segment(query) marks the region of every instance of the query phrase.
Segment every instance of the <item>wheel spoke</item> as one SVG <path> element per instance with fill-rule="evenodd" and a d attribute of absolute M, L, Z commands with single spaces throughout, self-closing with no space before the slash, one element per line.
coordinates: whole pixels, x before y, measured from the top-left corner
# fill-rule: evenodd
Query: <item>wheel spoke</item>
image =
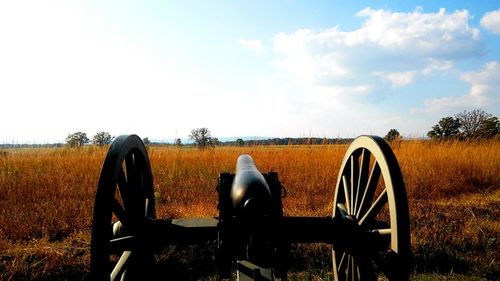
<path fill-rule="evenodd" d="M 125 173 L 122 166 L 122 169 L 120 169 L 120 170 L 118 178 L 118 188 L 120 193 L 121 199 L 125 207 L 129 205 L 130 196 L 128 196 L 128 192 L 126 192 L 130 189 L 126 186 L 128 185 L 126 175 L 125 177 Z"/>
<path fill-rule="evenodd" d="M 359 168 L 358 157 L 353 154 L 350 157 L 350 191 L 351 189 L 350 196 L 350 205 L 349 214 L 352 215 L 354 214 L 354 194 L 356 193 L 358 176 Z"/>
<path fill-rule="evenodd" d="M 345 278 L 346 276 L 345 280 L 348 281 L 349 281 L 350 271 L 351 261 L 351 257 L 349 254 L 347 257 L 347 264 L 345 272 Z"/>
<path fill-rule="evenodd" d="M 131 251 L 124 251 L 114 268 L 111 274 L 110 275 L 110 280 L 112 281 L 117 280 L 117 277 L 121 276 L 124 271 L 126 268 L 127 263 L 132 253 Z"/>
<path fill-rule="evenodd" d="M 124 236 L 126 237 L 122 237 L 110 240 L 110 247 L 112 252 L 119 251 L 132 250 L 134 247 L 136 241 L 134 236 Z"/>
<path fill-rule="evenodd" d="M 125 162 L 127 181 L 127 198 L 128 200 L 125 205 L 125 210 L 129 216 L 130 220 L 130 224 L 129 229 L 133 232 L 138 231 L 137 227 L 139 227 L 138 223 L 144 218 L 144 197 L 143 192 L 140 186 L 139 179 L 140 181 L 139 174 L 140 171 L 138 165 L 140 165 L 139 160 L 134 152 L 130 152 L 125 158 Z"/>
<path fill-rule="evenodd" d="M 342 256 L 339 262 L 338 271 L 340 271 L 340 268 L 341 270 L 343 264 L 345 260 L 346 254 L 344 251 L 342 254 Z"/>
<path fill-rule="evenodd" d="M 364 214 L 364 213 L 367 209 L 370 203 L 372 202 L 381 173 L 380 167 L 379 166 L 377 162 L 375 161 L 369 178 L 360 204 L 356 214 L 356 218 L 359 219 L 360 216 Z"/>
<path fill-rule="evenodd" d="M 370 163 L 370 157 L 371 153 L 366 149 L 362 149 L 361 158 L 361 163 L 359 173 L 357 189 L 355 201 L 354 212 L 354 214 L 357 214 L 360 203 L 359 201 L 361 200 L 363 195 L 364 195 L 368 178 L 369 167 Z"/>
<path fill-rule="evenodd" d="M 351 255 L 349 255 L 349 267 L 347 268 L 348 276 L 347 280 L 352 281 L 354 281 L 354 265 L 355 267 L 354 261 L 354 257 Z"/>
<path fill-rule="evenodd" d="M 137 174 L 137 172 L 135 162 L 135 158 L 133 153 L 131 153 L 127 155 L 125 159 L 126 172 L 127 180 L 128 184 L 134 187 L 136 186 Z"/>
<path fill-rule="evenodd" d="M 148 211 L 150 202 L 149 198 L 145 198 L 145 202 L 144 207 L 145 205 L 144 212 L 144 216 L 147 217 L 148 217 Z"/>
<path fill-rule="evenodd" d="M 144 190 L 145 182 L 144 172 L 141 170 L 139 174 L 139 183 L 138 181 L 139 186 L 138 187 L 141 192 L 145 191 Z M 141 161 L 140 163 L 142 163 Z"/>
<path fill-rule="evenodd" d="M 349 188 L 347 183 L 347 179 L 345 175 L 343 175 L 342 178 L 344 191 L 345 199 L 345 204 L 349 214 L 350 212 L 350 200 L 349 202 L 350 197 L 349 192 Z"/>
<path fill-rule="evenodd" d="M 126 221 L 126 217 L 127 217 L 125 212 L 120 204 L 116 199 L 117 198 L 113 198 L 112 203 L 112 211 L 116 216 L 121 223 L 125 226 L 127 222 Z"/>
<path fill-rule="evenodd" d="M 340 203 L 339 204 L 338 202 L 337 207 L 339 210 L 342 217 L 343 218 L 347 218 L 349 215 L 347 210 L 344 204 Z"/>
<path fill-rule="evenodd" d="M 380 235 L 384 236 L 391 235 L 392 230 L 389 228 L 385 228 L 387 229 L 378 229 L 370 230 L 370 232 L 379 234 Z"/>
<path fill-rule="evenodd" d="M 334 280 L 339 280 L 339 276 L 340 262 L 343 260 L 339 260 L 339 252 L 337 252 L 334 250 L 332 250 L 332 260 L 333 270 Z"/>
<path fill-rule="evenodd" d="M 139 160 L 135 154 L 136 153 L 130 153 L 126 156 L 125 161 L 127 180 L 128 186 L 131 193 L 130 195 L 132 200 L 142 192 L 142 189 L 139 181 L 140 179 L 140 171 L 139 166 L 140 164 L 138 160 Z M 136 202 L 135 199 L 134 202 Z"/>
<path fill-rule="evenodd" d="M 333 254 L 333 266 L 334 280 L 342 280 L 345 275 L 345 271 L 342 271 L 342 268 L 345 262 L 346 258 L 346 253 L 337 251 L 336 253 L 335 249 L 332 254 Z M 340 253 L 342 254 L 340 258 Z"/>
<path fill-rule="evenodd" d="M 382 192 L 378 197 L 370 208 L 359 222 L 359 225 L 362 226 L 365 222 L 370 220 L 376 217 L 376 216 L 387 202 L 388 202 L 387 190 L 385 187 Z"/>
<path fill-rule="evenodd" d="M 123 200 L 125 200 L 124 196 L 126 195 L 127 185 L 127 179 L 124 171 L 122 166 L 122 170 L 121 168 L 120 171 L 118 179 L 118 184 L 119 190 Z"/>
<path fill-rule="evenodd" d="M 360 281 L 361 279 L 360 265 L 358 265 L 356 266 L 357 280 Z"/>
<path fill-rule="evenodd" d="M 355 281 L 357 280 L 356 276 L 357 278 L 357 264 L 356 264 L 354 256 L 352 256 L 351 269 L 351 280 Z"/>

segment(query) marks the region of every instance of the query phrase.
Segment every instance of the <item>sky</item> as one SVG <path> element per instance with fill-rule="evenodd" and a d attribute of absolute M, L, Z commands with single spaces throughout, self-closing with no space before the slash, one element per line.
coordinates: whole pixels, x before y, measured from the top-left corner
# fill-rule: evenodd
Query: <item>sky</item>
<path fill-rule="evenodd" d="M 0 143 L 44 143 L 63 142 L 70 133 L 83 131 L 91 138 L 97 131 L 109 131 L 112 135 L 135 134 L 157 141 L 172 141 L 176 138 L 186 139 L 193 128 L 207 127 L 217 138 L 236 137 L 353 137 L 364 134 L 384 135 L 394 127 L 405 137 L 423 137 L 440 118 L 478 107 L 496 116 L 500 115 L 500 1 L 173 1 L 0 1 Z"/>

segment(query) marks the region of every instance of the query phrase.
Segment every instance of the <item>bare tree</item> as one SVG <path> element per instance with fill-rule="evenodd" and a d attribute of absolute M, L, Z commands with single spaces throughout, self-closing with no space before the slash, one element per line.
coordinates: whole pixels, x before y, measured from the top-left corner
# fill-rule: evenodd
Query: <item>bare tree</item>
<path fill-rule="evenodd" d="M 213 145 L 212 138 L 210 131 L 206 128 L 197 128 L 191 130 L 191 134 L 189 135 L 189 139 L 193 140 L 197 145 L 199 148 L 203 149 L 210 145 Z"/>
<path fill-rule="evenodd" d="M 469 111 L 464 111 L 455 115 L 458 120 L 461 126 L 461 132 L 463 137 L 467 139 L 475 138 L 479 137 L 479 131 L 481 127 L 488 119 L 492 117 L 492 115 L 480 109 L 476 109 Z"/>

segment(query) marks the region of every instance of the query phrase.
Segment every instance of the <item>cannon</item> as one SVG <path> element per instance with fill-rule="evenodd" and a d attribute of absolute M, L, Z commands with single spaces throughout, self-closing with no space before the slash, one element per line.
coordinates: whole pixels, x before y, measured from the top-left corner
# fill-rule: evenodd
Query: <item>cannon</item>
<path fill-rule="evenodd" d="M 250 155 L 243 154 L 237 158 L 236 173 L 220 173 L 217 184 L 219 216 L 214 218 L 156 218 L 152 171 L 146 149 L 140 138 L 135 135 L 118 136 L 111 145 L 102 166 L 95 199 L 92 227 L 90 270 L 90 280 L 154 280 L 153 270 L 155 252 L 169 245 L 191 245 L 212 242 L 216 244 L 214 267 L 217 271 L 218 278 L 227 279 L 235 269 L 238 280 L 287 280 L 290 246 L 294 243 L 326 243 L 332 245 L 332 263 L 334 280 L 378 280 L 380 275 L 389 280 L 408 280 L 411 266 L 411 255 L 409 215 L 405 184 L 396 158 L 390 147 L 382 138 L 374 136 L 360 136 L 351 143 L 342 161 L 335 188 L 332 215 L 327 217 L 302 217 L 284 216 L 282 201 L 286 192 L 275 172 L 260 173 Z M 168 275 L 160 278 L 168 280 Z"/>

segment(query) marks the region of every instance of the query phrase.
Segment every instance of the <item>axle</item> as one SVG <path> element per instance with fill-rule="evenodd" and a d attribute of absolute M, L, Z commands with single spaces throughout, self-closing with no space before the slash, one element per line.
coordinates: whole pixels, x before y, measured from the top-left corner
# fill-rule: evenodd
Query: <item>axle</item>
<path fill-rule="evenodd" d="M 279 229 L 279 236 L 284 241 L 291 243 L 325 243 L 333 245 L 337 247 L 354 249 L 359 248 L 367 249 L 367 247 L 374 248 L 388 233 L 381 231 L 376 232 L 372 231 L 368 232 L 363 232 L 361 228 L 351 221 L 344 218 L 316 217 L 283 217 L 276 228 Z M 217 240 L 220 230 L 218 218 L 185 218 L 181 219 L 164 220 L 158 219 L 148 219 L 145 223 L 143 232 L 141 234 L 150 246 L 160 249 L 167 245 L 177 245 L 182 244 L 187 245 L 204 244 L 204 243 Z M 135 242 L 139 240 L 131 236 L 125 236 L 116 238 L 111 241 L 112 248 L 123 250 L 133 247 Z"/>

